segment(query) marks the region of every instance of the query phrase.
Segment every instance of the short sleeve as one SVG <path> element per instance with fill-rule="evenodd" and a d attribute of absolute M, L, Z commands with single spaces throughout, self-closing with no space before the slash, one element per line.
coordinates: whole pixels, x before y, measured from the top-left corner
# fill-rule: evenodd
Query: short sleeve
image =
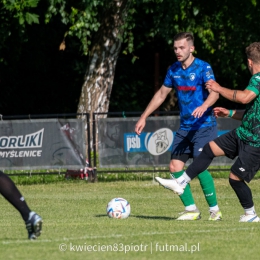
<path fill-rule="evenodd" d="M 258 96 L 260 91 L 260 74 L 255 74 L 257 75 L 253 75 L 250 80 L 249 83 L 249 84 L 246 89 L 252 91 Z"/>
<path fill-rule="evenodd" d="M 173 88 L 174 85 L 173 85 L 171 68 L 169 68 L 165 77 L 163 84 L 165 87 Z"/>
<path fill-rule="evenodd" d="M 206 62 L 204 62 L 203 67 L 203 72 L 202 70 L 203 76 L 202 74 L 204 82 L 206 82 L 211 79 L 214 80 L 215 80 L 215 78 L 212 67 L 211 66 L 211 65 Z"/>

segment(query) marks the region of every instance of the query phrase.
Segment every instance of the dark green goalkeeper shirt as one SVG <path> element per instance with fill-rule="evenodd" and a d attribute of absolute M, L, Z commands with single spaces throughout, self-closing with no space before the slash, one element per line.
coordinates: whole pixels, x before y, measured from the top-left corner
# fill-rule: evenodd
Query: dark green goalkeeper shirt
<path fill-rule="evenodd" d="M 243 116 L 241 125 L 236 129 L 236 132 L 238 136 L 242 141 L 251 146 L 256 147 L 260 147 L 260 94 L 259 96 L 260 90 L 260 73 L 257 73 L 252 76 L 246 89 L 254 92 L 256 95 L 255 99 L 254 99 L 249 103 L 246 106 L 245 112 Z"/>

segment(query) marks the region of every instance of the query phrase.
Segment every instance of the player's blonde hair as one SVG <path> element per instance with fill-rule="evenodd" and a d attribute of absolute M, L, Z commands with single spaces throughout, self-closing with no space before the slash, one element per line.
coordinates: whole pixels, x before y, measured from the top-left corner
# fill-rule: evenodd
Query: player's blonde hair
<path fill-rule="evenodd" d="M 248 59 L 250 59 L 255 63 L 260 64 L 260 42 L 253 42 L 255 43 L 251 43 L 247 48 L 246 46 L 246 52 L 245 50 Z"/>

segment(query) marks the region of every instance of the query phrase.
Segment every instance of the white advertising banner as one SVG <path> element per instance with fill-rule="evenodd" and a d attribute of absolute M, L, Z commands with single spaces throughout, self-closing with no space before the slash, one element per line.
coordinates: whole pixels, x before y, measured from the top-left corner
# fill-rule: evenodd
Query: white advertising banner
<path fill-rule="evenodd" d="M 49 169 L 62 168 L 71 169 L 85 167 L 86 149 L 84 122 L 82 119 L 36 119 L 34 120 L 4 120 L 0 121 L 0 169 Z"/>

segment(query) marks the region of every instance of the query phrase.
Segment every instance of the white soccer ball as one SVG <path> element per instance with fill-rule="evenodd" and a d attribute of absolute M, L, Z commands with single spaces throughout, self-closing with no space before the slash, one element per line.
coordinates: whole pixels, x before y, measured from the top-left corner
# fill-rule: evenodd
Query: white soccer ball
<path fill-rule="evenodd" d="M 107 213 L 108 217 L 112 218 L 121 219 L 125 219 L 129 217 L 130 213 L 130 203 L 126 200 L 123 198 L 113 198 L 107 205 Z"/>

